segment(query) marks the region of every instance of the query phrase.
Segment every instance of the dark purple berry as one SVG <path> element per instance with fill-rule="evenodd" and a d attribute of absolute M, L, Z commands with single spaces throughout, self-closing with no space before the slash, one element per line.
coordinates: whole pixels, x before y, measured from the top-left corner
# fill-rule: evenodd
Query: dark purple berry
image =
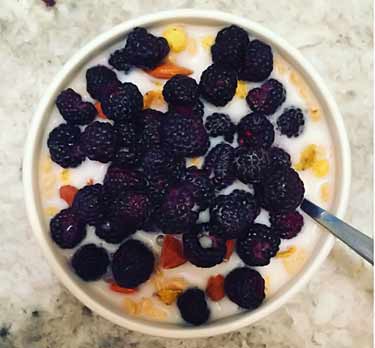
<path fill-rule="evenodd" d="M 135 232 L 135 230 L 132 226 L 128 226 L 111 221 L 107 220 L 95 226 L 95 234 L 100 238 L 109 243 L 117 244 L 121 242 Z"/>
<path fill-rule="evenodd" d="M 271 165 L 271 170 L 275 171 L 276 170 L 283 169 L 287 168 L 291 166 L 291 158 L 289 154 L 287 152 L 280 148 L 276 147 L 271 147 L 269 150 L 269 154 Z"/>
<path fill-rule="evenodd" d="M 193 166 L 186 169 L 185 173 L 182 177 L 182 181 L 190 184 L 193 195 L 196 202 L 199 206 L 199 210 L 205 210 L 209 206 L 210 202 L 214 196 L 214 186 L 208 176 L 207 172 L 199 169 Z"/>
<path fill-rule="evenodd" d="M 237 74 L 234 70 L 215 64 L 210 66 L 202 73 L 199 86 L 200 92 L 202 97 L 212 104 L 216 106 L 222 106 L 226 105 L 230 101 L 231 101 L 235 93 L 237 86 Z"/>
<path fill-rule="evenodd" d="M 181 75 L 175 75 L 170 79 L 166 82 L 163 88 L 163 96 L 166 102 L 170 104 L 185 105 L 193 105 L 197 102 L 199 94 L 198 89 L 198 85 L 196 81 L 192 78 L 187 76 Z"/>
<path fill-rule="evenodd" d="M 117 145 L 120 148 L 134 146 L 136 142 L 137 138 L 135 128 L 132 122 L 116 122 L 113 127 L 114 131 L 116 137 Z"/>
<path fill-rule="evenodd" d="M 232 122 L 230 118 L 227 114 L 217 113 L 213 113 L 207 117 L 205 124 L 206 129 L 209 135 L 213 137 L 224 136 L 224 138 L 227 142 L 232 143 L 236 129 L 235 125 Z"/>
<path fill-rule="evenodd" d="M 204 161 L 203 169 L 208 173 L 209 177 L 214 185 L 216 190 L 220 190 L 232 184 L 236 178 L 233 165 L 234 157 L 234 148 L 228 144 L 220 143 L 210 150 Z"/>
<path fill-rule="evenodd" d="M 67 124 L 61 124 L 53 129 L 50 133 L 48 137 L 47 143 L 50 153 L 52 160 L 63 168 L 76 167 L 81 164 L 85 157 L 82 151 L 80 143 L 81 137 L 81 133 L 79 127 Z"/>
<path fill-rule="evenodd" d="M 234 190 L 233 192 L 227 195 L 219 195 L 214 199 L 210 208 L 210 222 L 215 228 L 215 233 L 226 239 L 235 239 L 239 238 L 246 233 L 246 228 L 248 228 L 257 216 L 260 211 L 254 196 L 248 192 L 241 190 Z"/>
<path fill-rule="evenodd" d="M 116 282 L 119 286 L 127 288 L 135 288 L 148 280 L 153 272 L 155 260 L 153 253 L 147 246 L 140 241 L 133 239 L 129 239 L 122 244 L 114 254 L 111 266 L 113 275 Z"/>
<path fill-rule="evenodd" d="M 264 266 L 270 264 L 270 259 L 276 255 L 279 249 L 280 239 L 278 235 L 274 233 L 270 228 L 262 224 L 252 224 L 247 228 L 246 235 L 237 240 L 236 247 L 237 253 L 243 262 L 250 266 Z"/>
<path fill-rule="evenodd" d="M 161 136 L 162 146 L 168 151 L 179 157 L 191 157 L 204 155 L 209 147 L 209 138 L 201 120 L 174 113 L 168 113 L 163 121 L 161 125 Z"/>
<path fill-rule="evenodd" d="M 164 233 L 171 234 L 179 234 L 188 231 L 195 223 L 198 217 L 198 213 L 193 209 L 196 203 L 194 197 L 191 186 L 188 184 L 183 184 L 177 186 L 171 187 L 165 196 L 157 215 L 157 224 Z"/>
<path fill-rule="evenodd" d="M 149 178 L 149 185 L 148 192 L 152 201 L 155 206 L 155 208 L 160 208 L 160 205 L 168 191 L 170 186 L 170 181 L 167 177 L 163 176 L 153 176 Z"/>
<path fill-rule="evenodd" d="M 134 119 L 136 127 L 136 131 L 139 141 L 139 147 L 144 151 L 148 149 L 152 149 L 161 145 L 160 125 L 164 117 L 163 113 L 159 111 L 151 109 L 145 109 L 135 115 Z"/>
<path fill-rule="evenodd" d="M 97 100 L 102 101 L 104 97 L 112 91 L 121 84 L 117 77 L 116 73 L 112 70 L 105 66 L 101 65 L 97 65 L 90 68 L 86 71 L 86 82 L 87 88 L 86 86 L 88 92 L 92 98 Z"/>
<path fill-rule="evenodd" d="M 111 66 L 117 70 L 122 71 L 126 73 L 130 70 L 131 66 L 128 62 L 127 60 L 126 53 L 125 49 L 121 49 L 117 50 L 112 53 L 111 54 L 109 59 L 108 62 Z"/>
<path fill-rule="evenodd" d="M 303 199 L 305 190 L 303 181 L 300 178 L 297 172 L 290 168 L 279 170 L 267 176 L 261 184 L 255 186 L 255 190 L 257 199 L 266 210 L 273 212 L 287 212 L 294 211 L 301 203 Z"/>
<path fill-rule="evenodd" d="M 238 179 L 247 184 L 252 183 L 259 183 L 268 173 L 270 165 L 270 160 L 269 156 L 268 151 L 261 148 L 257 149 L 244 147 L 238 147 L 235 152 L 234 162 L 234 166 L 236 173 Z"/>
<path fill-rule="evenodd" d="M 137 167 L 140 162 L 140 161 L 142 154 L 139 148 L 139 146 L 135 145 L 134 146 L 124 147 L 118 148 L 114 156 L 112 164 L 119 167 L 128 168 L 132 168 Z"/>
<path fill-rule="evenodd" d="M 264 280 L 260 274 L 256 271 L 252 269 L 245 267 L 240 267 L 242 268 L 237 268 L 230 272 L 226 277 L 224 282 L 224 286 L 225 292 L 228 298 L 242 308 L 249 309 L 254 309 L 260 306 L 263 301 L 265 297 L 265 284 Z"/>
<path fill-rule="evenodd" d="M 147 194 L 142 192 L 126 191 L 120 191 L 117 195 L 113 197 L 108 206 L 108 211 L 107 213 L 110 220 L 118 224 L 138 229 L 142 228 L 143 224 L 147 223 L 152 213 L 152 206 L 151 201 Z"/>
<path fill-rule="evenodd" d="M 89 159 L 98 161 L 103 163 L 107 163 L 113 159 L 116 149 L 117 145 L 117 141 L 113 126 L 109 123 L 96 121 L 87 126 L 84 131 L 82 135 L 82 150 Z"/>
<path fill-rule="evenodd" d="M 305 119 L 301 109 L 297 108 L 289 108 L 284 110 L 277 120 L 277 128 L 281 134 L 285 135 L 290 138 L 293 137 L 297 137 L 303 132 L 305 121 Z"/>
<path fill-rule="evenodd" d="M 159 65 L 169 52 L 169 47 L 166 39 L 152 35 L 144 28 L 137 27 L 128 34 L 125 48 L 116 53 L 116 61 L 120 60 L 119 54 L 124 56 L 121 59 L 121 65 L 127 64 L 128 65 L 132 65 L 140 68 L 151 69 Z"/>
<path fill-rule="evenodd" d="M 238 141 L 240 145 L 242 145 L 257 148 L 269 148 L 272 144 L 274 140 L 275 134 L 273 126 L 271 122 L 261 113 L 256 112 L 249 114 L 242 118 L 237 126 L 238 137 Z"/>
<path fill-rule="evenodd" d="M 126 168 L 119 167 L 111 165 L 108 169 L 106 174 L 104 178 L 103 188 L 106 195 L 112 197 L 116 195 L 120 192 L 127 191 L 146 191 L 147 187 L 147 182 L 144 176 L 144 174 L 137 170 Z"/>
<path fill-rule="evenodd" d="M 274 79 L 269 79 L 261 85 L 261 87 L 250 90 L 246 98 L 246 100 L 252 111 L 264 113 L 266 115 L 272 115 L 281 105 L 285 101 L 286 97 L 286 91 L 283 85 L 278 81 Z"/>
<path fill-rule="evenodd" d="M 56 100 L 56 105 L 61 115 L 62 115 L 66 122 L 75 125 L 84 125 L 89 123 L 93 121 L 97 115 L 97 111 L 95 107 L 92 103 L 82 101 L 82 97 L 72 89 L 70 87 L 69 89 L 62 91 L 59 95 Z"/>
<path fill-rule="evenodd" d="M 96 246 L 95 244 L 86 244 L 78 249 L 74 254 L 71 261 L 71 265 L 75 272 L 82 280 L 87 281 L 94 281 L 99 279 L 106 273 L 109 263 L 109 259 L 107 251 L 104 248 Z"/>
<path fill-rule="evenodd" d="M 104 205 L 103 186 L 100 184 L 86 186 L 80 189 L 75 196 L 73 202 L 72 207 L 78 215 L 82 221 L 88 224 L 93 225 L 100 223 L 103 219 L 105 206 Z"/>
<path fill-rule="evenodd" d="M 246 52 L 244 56 L 244 61 L 239 70 L 239 79 L 244 80 L 255 82 L 260 82 L 268 78 L 271 73 L 273 69 L 273 55 L 271 47 L 263 42 L 259 40 L 252 40 L 246 49 Z"/>
<path fill-rule="evenodd" d="M 113 91 L 105 96 L 101 101 L 103 111 L 108 118 L 116 122 L 127 122 L 131 120 L 134 114 L 142 110 L 143 106 L 143 97 L 138 88 L 135 84 L 128 82 L 124 82 Z"/>
<path fill-rule="evenodd" d="M 191 117 L 197 117 L 198 119 L 202 119 L 204 115 L 204 104 L 198 99 L 194 105 L 169 104 L 168 107 L 168 112 L 171 113 L 175 113 Z"/>
<path fill-rule="evenodd" d="M 142 162 L 142 168 L 145 173 L 148 177 L 159 176 L 163 175 L 173 180 L 175 180 L 182 175 L 185 167 L 185 159 L 176 158 L 172 155 L 163 149 L 156 147 L 145 152 Z"/>
<path fill-rule="evenodd" d="M 198 267 L 207 268 L 212 267 L 222 262 L 226 253 L 226 241 L 222 238 L 210 232 L 210 228 L 208 224 L 196 225 L 193 231 L 183 234 L 183 246 L 184 256 L 193 264 Z"/>
<path fill-rule="evenodd" d="M 249 44 L 249 40 L 248 33 L 240 27 L 232 25 L 219 31 L 216 37 L 215 44 L 211 48 L 212 58 L 214 63 L 227 66 L 233 69 L 238 70 L 242 66 L 245 55 L 246 48 Z"/>
<path fill-rule="evenodd" d="M 51 236 L 55 243 L 64 249 L 73 248 L 79 244 L 86 236 L 86 228 L 84 223 L 80 219 L 77 213 L 70 208 L 61 210 L 61 211 L 51 219 L 50 224 L 50 230 Z"/>
<path fill-rule="evenodd" d="M 290 211 L 292 212 L 280 213 L 270 213 L 270 221 L 272 228 L 276 230 L 279 234 L 282 239 L 290 239 L 295 237 L 301 230 L 304 224 L 304 220 L 302 215 L 297 211 Z"/>
<path fill-rule="evenodd" d="M 191 324 L 196 326 L 201 325 L 208 321 L 210 315 L 210 311 L 208 307 L 204 292 L 197 288 L 189 288 L 180 295 L 177 300 L 177 305 L 183 319 L 187 322 Z"/>

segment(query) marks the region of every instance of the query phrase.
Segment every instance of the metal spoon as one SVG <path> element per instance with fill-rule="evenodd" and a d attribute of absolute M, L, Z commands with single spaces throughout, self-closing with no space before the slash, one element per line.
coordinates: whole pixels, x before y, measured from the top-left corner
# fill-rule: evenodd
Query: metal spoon
<path fill-rule="evenodd" d="M 301 205 L 301 209 L 335 236 L 342 241 L 367 261 L 373 265 L 373 240 L 353 227 L 347 224 L 333 215 L 306 199 L 305 198 Z"/>

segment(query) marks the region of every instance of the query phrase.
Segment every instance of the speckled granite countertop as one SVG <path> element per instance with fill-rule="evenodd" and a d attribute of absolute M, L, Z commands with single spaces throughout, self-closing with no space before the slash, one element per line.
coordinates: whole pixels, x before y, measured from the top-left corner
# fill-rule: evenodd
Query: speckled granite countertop
<path fill-rule="evenodd" d="M 154 11 L 175 8 L 213 8 L 238 14 L 259 22 L 287 39 L 307 57 L 321 74 L 335 96 L 343 114 L 350 138 L 353 158 L 353 176 L 352 193 L 347 220 L 366 233 L 372 234 L 372 78 L 373 74 L 372 47 L 372 1 L 334 0 L 250 0 L 145 0 L 141 1 L 119 0 L 57 0 L 57 6 L 48 10 L 41 0 L 2 0 L 0 4 L 0 116 L 2 132 L 0 138 L 0 286 L 0 348 L 95 347 L 108 348 L 127 347 L 180 348 L 211 347 L 241 348 L 256 347 L 329 347 L 336 348 L 345 347 L 368 348 L 372 346 L 373 278 L 371 269 L 338 242 L 327 261 L 307 286 L 285 306 L 267 318 L 248 328 L 220 337 L 198 340 L 171 340 L 148 337 L 122 329 L 93 314 L 70 295 L 57 281 L 34 239 L 25 214 L 20 170 L 24 141 L 29 123 L 37 103 L 55 74 L 72 54 L 98 34 L 129 18 Z"/>

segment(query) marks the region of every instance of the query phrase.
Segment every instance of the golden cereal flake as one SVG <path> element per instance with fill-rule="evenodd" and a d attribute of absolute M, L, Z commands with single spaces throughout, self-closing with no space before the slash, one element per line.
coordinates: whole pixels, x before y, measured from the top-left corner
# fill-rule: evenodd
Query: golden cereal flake
<path fill-rule="evenodd" d="M 187 47 L 188 39 L 187 33 L 183 27 L 179 25 L 171 25 L 166 28 L 162 35 L 168 42 L 170 48 L 172 52 L 178 53 L 183 51 Z"/>
<path fill-rule="evenodd" d="M 311 120 L 315 122 L 320 121 L 321 117 L 321 112 L 320 108 L 316 106 L 313 106 L 309 108 L 309 115 L 311 119 Z"/>
<path fill-rule="evenodd" d="M 144 109 L 151 108 L 149 107 L 156 106 L 163 106 L 165 103 L 161 90 L 151 90 L 147 92 L 146 92 L 143 98 L 144 102 Z"/>
<path fill-rule="evenodd" d="M 50 206 L 45 208 L 45 212 L 48 217 L 52 217 L 56 215 L 59 211 L 60 210 L 56 207 L 54 206 Z"/>
<path fill-rule="evenodd" d="M 167 312 L 156 306 L 150 298 L 143 298 L 138 302 L 129 298 L 125 298 L 123 302 L 123 308 L 127 314 L 138 316 L 142 316 L 149 319 L 160 320 L 165 320 L 167 317 Z"/>
<path fill-rule="evenodd" d="M 160 308 L 156 306 L 150 298 L 143 298 L 138 304 L 138 315 L 141 315 L 149 319 L 160 320 L 165 320 L 167 317 L 167 312 Z"/>
<path fill-rule="evenodd" d="M 325 182 L 327 183 L 322 184 L 320 188 L 320 195 L 321 199 L 325 202 L 329 202 L 330 198 L 330 188 L 329 183 Z"/>
<path fill-rule="evenodd" d="M 214 44 L 215 40 L 214 36 L 210 35 L 206 35 L 201 39 L 201 43 L 204 49 L 209 50 L 213 44 Z"/>
<path fill-rule="evenodd" d="M 190 166 L 194 166 L 200 169 L 202 167 L 204 159 L 203 157 L 196 157 L 188 159 L 187 160 L 187 166 L 190 167 Z"/>
<path fill-rule="evenodd" d="M 317 160 L 313 162 L 312 168 L 314 175 L 318 177 L 324 177 L 328 174 L 329 170 L 329 162 L 325 159 L 320 159 L 322 160 Z"/>
<path fill-rule="evenodd" d="M 247 94 L 247 87 L 245 81 L 243 81 L 239 80 L 237 86 L 235 94 L 238 98 L 242 99 L 246 98 Z"/>
<path fill-rule="evenodd" d="M 169 305 L 170 305 L 175 302 L 177 298 L 183 291 L 184 290 L 176 289 L 169 289 L 165 288 L 167 289 L 162 289 L 157 292 L 156 291 L 156 295 L 164 304 Z"/>
<path fill-rule="evenodd" d="M 64 168 L 60 173 L 60 180 L 63 185 L 68 185 L 70 182 L 70 170 L 66 168 Z"/>
<path fill-rule="evenodd" d="M 289 256 L 281 259 L 285 269 L 289 275 L 294 275 L 300 271 L 304 265 L 307 259 L 307 254 L 305 250 L 301 248 L 297 248 L 296 251 Z"/>
<path fill-rule="evenodd" d="M 313 164 L 316 159 L 317 151 L 317 147 L 315 144 L 311 144 L 307 146 L 306 146 L 302 152 L 301 153 L 299 162 L 294 165 L 294 168 L 298 171 L 302 171 L 311 168 Z"/>
<path fill-rule="evenodd" d="M 131 299 L 126 297 L 123 302 L 123 308 L 127 314 L 134 315 L 136 315 L 138 310 L 138 306 L 136 302 L 135 301 Z"/>
<path fill-rule="evenodd" d="M 287 249 L 283 251 L 279 251 L 276 255 L 276 258 L 286 258 L 290 256 L 296 252 L 297 248 L 294 246 L 292 246 Z"/>

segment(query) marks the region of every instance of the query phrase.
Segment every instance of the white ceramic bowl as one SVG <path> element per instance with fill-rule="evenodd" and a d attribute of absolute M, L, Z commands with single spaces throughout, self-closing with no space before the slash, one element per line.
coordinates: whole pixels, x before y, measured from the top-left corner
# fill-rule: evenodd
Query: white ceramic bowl
<path fill-rule="evenodd" d="M 337 216 L 342 217 L 346 209 L 350 185 L 351 168 L 350 163 L 350 149 L 341 114 L 331 95 L 316 72 L 297 50 L 276 35 L 250 20 L 221 12 L 188 10 L 174 10 L 176 11 L 160 12 L 130 20 L 97 37 L 70 59 L 55 78 L 41 101 L 32 121 L 26 146 L 23 167 L 23 178 L 27 211 L 32 228 L 43 250 L 48 261 L 63 284 L 86 306 L 107 319 L 126 328 L 148 334 L 167 337 L 186 338 L 210 336 L 225 333 L 248 325 L 264 317 L 277 309 L 306 284 L 329 253 L 334 243 L 334 238 L 326 232 L 322 234 L 310 259 L 300 272 L 271 298 L 267 300 L 256 310 L 235 315 L 197 327 L 151 322 L 127 316 L 122 310 L 107 302 L 73 274 L 51 240 L 42 211 L 38 183 L 38 164 L 43 133 L 53 108 L 55 99 L 59 92 L 68 86 L 75 75 L 83 65 L 106 48 L 123 39 L 129 31 L 138 26 L 145 27 L 179 21 L 190 23 L 220 25 L 236 24 L 269 43 L 299 72 L 309 85 L 321 105 L 333 138 L 336 161 L 335 195 L 331 210 Z"/>

